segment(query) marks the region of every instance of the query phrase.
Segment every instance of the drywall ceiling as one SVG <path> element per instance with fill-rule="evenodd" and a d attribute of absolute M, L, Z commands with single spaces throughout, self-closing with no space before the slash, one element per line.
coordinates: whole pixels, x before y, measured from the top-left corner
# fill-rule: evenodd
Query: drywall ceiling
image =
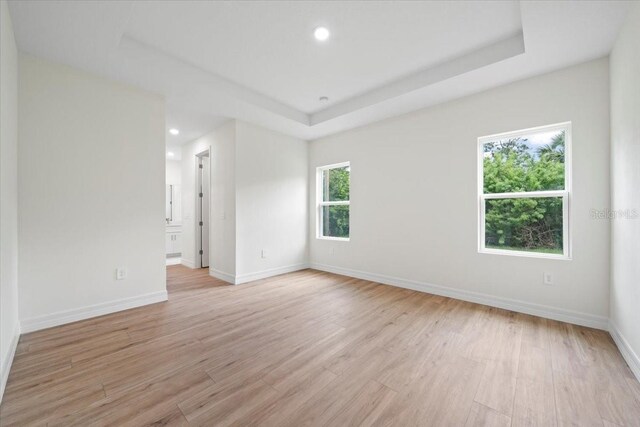
<path fill-rule="evenodd" d="M 167 97 L 167 126 L 181 128 L 181 137 L 168 137 L 168 143 L 181 143 L 208 130 L 226 118 L 237 118 L 305 139 L 316 138 L 546 72 L 607 55 L 628 10 L 629 2 L 619 1 L 524 2 L 494 1 L 458 2 L 331 2 L 75 1 L 10 1 L 17 42 L 21 51 L 78 67 L 159 93 Z M 321 25 L 330 29 L 332 35 L 325 43 L 314 40 L 313 29 Z M 330 97 L 328 102 L 320 103 L 320 96 Z"/>
<path fill-rule="evenodd" d="M 169 149 L 179 150 L 177 147 L 194 140 L 202 136 L 227 121 L 228 119 L 207 114 L 199 111 L 182 108 L 176 108 L 170 104 L 166 108 L 166 144 Z M 169 129 L 179 129 L 179 135 L 173 135 L 169 133 Z"/>
<path fill-rule="evenodd" d="M 231 3 L 201 2 L 185 7 L 182 2 L 140 2 L 134 4 L 125 32 L 131 37 L 208 71 L 217 74 L 305 113 L 312 113 L 412 73 L 515 35 L 521 30 L 519 4 L 511 2 L 450 2 L 446 3 L 414 2 L 403 3 L 389 2 L 237 2 Z M 331 38 L 325 42 L 317 42 L 313 36 L 314 27 L 323 25 L 331 30 Z M 325 106 L 319 102 L 319 96 L 328 96 L 330 100 Z"/>

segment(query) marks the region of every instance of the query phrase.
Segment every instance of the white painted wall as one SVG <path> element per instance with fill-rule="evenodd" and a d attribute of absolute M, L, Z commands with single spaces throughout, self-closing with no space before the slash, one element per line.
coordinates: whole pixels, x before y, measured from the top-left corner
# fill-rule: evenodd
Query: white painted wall
<path fill-rule="evenodd" d="M 618 343 L 636 375 L 640 378 L 640 126 L 640 4 L 636 4 L 630 12 L 616 42 L 610 57 L 611 83 L 611 202 L 612 210 L 634 210 L 638 214 L 632 219 L 619 218 L 611 221 L 611 319 L 614 338 L 623 338 L 626 343 Z"/>
<path fill-rule="evenodd" d="M 342 271 L 354 275 L 372 273 L 377 280 L 441 285 L 451 295 L 473 296 L 478 301 L 489 295 L 491 301 L 524 302 L 530 312 L 572 314 L 584 323 L 606 328 L 609 294 L 609 224 L 605 221 L 595 221 L 590 218 L 591 208 L 602 209 L 609 205 L 609 105 L 608 60 L 602 59 L 518 82 L 465 98 L 312 142 L 310 148 L 310 261 L 317 267 Z M 477 253 L 477 137 L 555 123 L 573 122 L 573 188 L 571 211 L 573 260 L 565 261 Z M 315 167 L 345 161 L 351 161 L 351 239 L 348 243 L 315 239 Z M 543 271 L 554 273 L 556 286 L 542 286 Z"/>
<path fill-rule="evenodd" d="M 18 316 L 18 192 L 17 152 L 18 130 L 17 112 L 18 108 L 18 59 L 11 19 L 6 1 L 2 0 L 0 4 L 0 112 L 0 399 L 1 401 L 20 330 Z"/>
<path fill-rule="evenodd" d="M 236 250 L 237 282 L 249 281 L 267 275 L 304 268 L 307 262 L 308 234 L 308 142 L 291 137 L 237 120 L 236 137 L 236 208 L 237 245 Z M 266 258 L 261 257 L 264 249 Z"/>
<path fill-rule="evenodd" d="M 233 277 L 236 271 L 235 258 L 236 243 L 235 238 L 235 131 L 235 121 L 229 121 L 202 137 L 182 147 L 182 250 L 182 263 L 190 267 L 194 267 L 196 246 L 195 235 L 195 220 L 197 169 L 196 155 L 209 149 L 211 166 L 211 210 L 209 265 L 211 270 L 222 272 Z"/>
<path fill-rule="evenodd" d="M 167 159 L 166 162 L 166 173 L 165 177 L 166 181 L 166 185 L 181 185 L 182 177 L 182 173 L 181 168 L 182 162 L 177 160 L 173 160 Z"/>
<path fill-rule="evenodd" d="M 165 165 L 164 102 L 161 97 L 71 68 L 20 54 L 19 67 L 19 150 L 18 157 L 19 195 L 19 256 L 20 316 L 23 329 L 35 329 L 133 305 L 166 299 L 164 239 Z M 116 267 L 125 267 L 129 276 L 123 281 L 115 281 Z"/>
<path fill-rule="evenodd" d="M 306 267 L 308 256 L 307 228 L 308 224 L 307 198 L 308 178 L 308 142 L 242 122 L 231 120 L 204 136 L 182 147 L 183 229 L 182 263 L 193 268 L 195 256 L 195 217 L 196 197 L 195 188 L 197 164 L 195 155 L 211 148 L 211 191 L 210 274 L 234 284 Z M 262 258 L 262 249 L 266 250 L 266 258 Z"/>

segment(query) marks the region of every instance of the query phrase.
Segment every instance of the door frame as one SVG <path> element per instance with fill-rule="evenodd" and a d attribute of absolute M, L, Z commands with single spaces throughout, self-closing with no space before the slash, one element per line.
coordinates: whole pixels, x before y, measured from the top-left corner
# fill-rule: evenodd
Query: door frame
<path fill-rule="evenodd" d="M 194 196 L 194 268 L 211 268 L 210 264 L 207 259 L 207 266 L 203 267 L 203 254 L 200 253 L 203 241 L 202 228 L 200 224 L 200 219 L 202 214 L 201 205 L 202 200 L 200 196 L 201 188 L 201 170 L 200 166 L 201 162 L 208 162 L 209 170 L 209 178 L 208 211 L 208 230 L 210 230 L 211 224 L 211 151 L 211 147 L 195 154 L 194 158 L 195 166 L 195 178 L 194 187 L 195 189 Z M 210 239 L 206 239 L 208 248 L 207 254 L 210 260 Z"/>

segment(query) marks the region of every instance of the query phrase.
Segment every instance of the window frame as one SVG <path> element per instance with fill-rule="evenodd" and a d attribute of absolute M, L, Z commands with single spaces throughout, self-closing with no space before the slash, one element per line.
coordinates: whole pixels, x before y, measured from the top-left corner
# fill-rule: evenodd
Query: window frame
<path fill-rule="evenodd" d="M 571 217 L 572 173 L 572 130 L 571 121 L 547 125 L 479 137 L 477 141 L 477 163 L 478 167 L 477 186 L 478 220 L 478 253 L 485 254 L 514 256 L 562 260 L 571 260 Z M 484 194 L 484 144 L 500 139 L 520 137 L 535 133 L 556 131 L 565 130 L 565 171 L 564 175 L 565 181 L 564 190 L 559 190 Z M 485 218 L 486 200 L 499 199 L 532 198 L 548 198 L 550 197 L 562 197 L 563 205 L 563 254 L 557 254 L 543 253 L 537 252 L 487 248 L 485 240 Z"/>
<path fill-rule="evenodd" d="M 351 190 L 351 170 L 350 161 L 338 163 L 317 167 L 316 170 L 316 239 L 322 240 L 345 241 L 349 241 L 351 232 L 350 222 L 351 216 L 350 206 Z M 349 200 L 343 201 L 324 201 L 323 192 L 323 172 L 333 169 L 343 168 L 345 167 L 349 167 Z M 324 206 L 345 206 L 349 206 L 349 237 L 343 237 L 323 236 L 323 222 L 322 211 Z"/>

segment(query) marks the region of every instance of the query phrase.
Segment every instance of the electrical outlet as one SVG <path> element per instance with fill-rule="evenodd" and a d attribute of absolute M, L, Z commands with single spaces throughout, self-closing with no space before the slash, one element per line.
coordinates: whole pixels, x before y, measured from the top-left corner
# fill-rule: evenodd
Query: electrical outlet
<path fill-rule="evenodd" d="M 554 279 L 552 274 L 550 273 L 545 272 L 544 274 L 543 272 L 543 284 L 546 285 L 553 285 L 554 283 Z"/>
<path fill-rule="evenodd" d="M 261 258 L 267 258 L 267 254 L 266 250 L 262 249 L 261 254 Z"/>
<path fill-rule="evenodd" d="M 126 269 L 122 268 L 117 268 L 116 271 L 116 280 L 122 280 L 126 278 L 127 277 L 127 273 Z"/>

